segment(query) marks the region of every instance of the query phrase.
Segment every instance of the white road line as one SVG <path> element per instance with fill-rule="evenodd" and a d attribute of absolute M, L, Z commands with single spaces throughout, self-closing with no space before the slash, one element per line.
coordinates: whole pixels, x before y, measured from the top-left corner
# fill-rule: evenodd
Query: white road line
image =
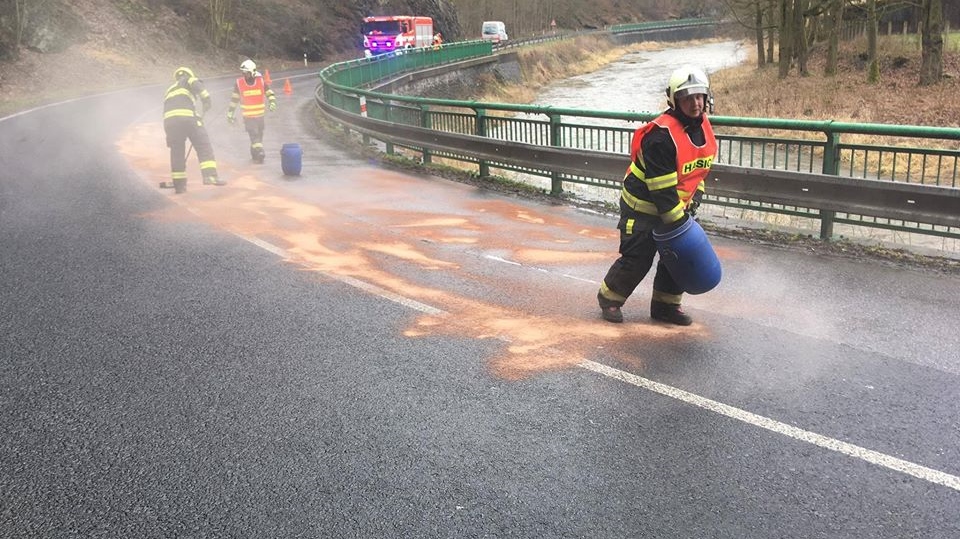
<path fill-rule="evenodd" d="M 510 265 L 522 267 L 549 274 L 593 284 L 600 284 L 597 281 L 583 278 L 563 273 L 555 273 L 549 269 L 533 266 L 526 266 L 522 263 L 491 255 L 483 255 L 486 259 L 504 263 Z"/>
<path fill-rule="evenodd" d="M 521 263 L 509 260 L 499 257 L 491 255 L 484 255 L 484 258 L 491 260 L 505 263 L 511 265 L 518 266 L 522 266 Z"/>
<path fill-rule="evenodd" d="M 766 430 L 855 458 L 932 483 L 960 491 L 960 477 L 956 476 L 809 431 L 709 399 L 698 395 L 589 360 L 583 360 L 578 367 L 663 395 Z M 354 278 L 325 273 L 329 277 L 360 289 L 421 312 L 433 315 L 446 314 L 442 310 L 399 295 L 366 282 Z M 245 240 L 283 258 L 289 258 L 285 250 L 260 239 L 238 235 Z M 509 262 L 489 255 L 488 259 Z"/>
<path fill-rule="evenodd" d="M 881 453 L 805 430 L 706 398 L 586 359 L 577 366 L 629 384 L 673 398 L 681 401 L 758 427 L 826 449 L 840 453 L 930 482 L 960 491 L 960 477 L 929 468 Z"/>
<path fill-rule="evenodd" d="M 326 274 L 332 278 L 338 280 L 344 283 L 366 291 L 399 304 L 430 315 L 439 315 L 447 313 L 442 310 L 394 293 L 372 284 L 351 277 Z"/>
<path fill-rule="evenodd" d="M 380 287 L 352 277 L 323 272 L 328 277 L 396 303 L 426 314 L 435 315 L 445 314 L 445 311 L 436 308 L 394 293 Z M 234 234 L 246 241 L 278 256 L 285 259 L 291 258 L 285 249 L 255 237 L 246 236 L 241 234 Z"/>

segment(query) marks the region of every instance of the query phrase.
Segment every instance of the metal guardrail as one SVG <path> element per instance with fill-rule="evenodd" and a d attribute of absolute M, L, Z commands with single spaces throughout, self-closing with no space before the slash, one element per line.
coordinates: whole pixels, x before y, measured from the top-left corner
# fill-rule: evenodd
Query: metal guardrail
<path fill-rule="evenodd" d="M 716 164 L 711 171 L 707 189 L 713 196 L 738 198 L 771 204 L 797 205 L 821 210 L 852 212 L 881 218 L 918 220 L 927 224 L 960 228 L 960 189 L 926 185 L 894 183 L 877 180 L 830 176 L 821 174 L 762 169 Z M 625 156 L 606 152 L 524 144 L 477 136 L 452 133 L 360 116 L 340 109 L 321 101 L 319 105 L 328 116 L 359 132 L 394 144 L 430 152 L 469 155 L 480 161 L 507 163 L 520 167 L 564 174 L 590 176 L 619 184 L 626 167 Z"/>
<path fill-rule="evenodd" d="M 718 161 L 714 166 L 706 203 L 820 219 L 822 238 L 832 238 L 834 222 L 960 238 L 960 129 L 927 127 L 711 116 L 720 144 Z M 323 84 L 318 88 L 317 101 L 324 112 L 345 126 L 386 143 L 390 153 L 395 145 L 420 152 L 426 162 L 434 155 L 477 164 L 481 176 L 488 176 L 490 167 L 549 177 L 553 194 L 562 193 L 567 182 L 619 190 L 633 131 L 640 124 L 656 117 L 658 113 L 623 113 L 434 99 L 381 93 L 364 88 L 404 71 L 394 66 L 378 67 L 379 73 L 354 61 L 332 66 L 320 74 Z M 425 49 L 422 59 L 405 59 L 407 72 L 445 64 L 453 71 L 459 66 Z M 840 141 L 851 134 L 890 137 L 890 144 L 854 144 Z M 359 69 L 348 85 L 338 83 L 328 72 Z M 923 140 L 926 147 L 910 147 L 897 143 L 903 138 Z M 457 55 L 461 58 L 489 56 L 493 51 L 475 50 Z M 937 142 L 956 145 L 957 149 L 931 147 Z M 365 101 L 368 117 L 361 116 L 360 100 Z M 788 132 L 792 137 L 766 134 Z"/>

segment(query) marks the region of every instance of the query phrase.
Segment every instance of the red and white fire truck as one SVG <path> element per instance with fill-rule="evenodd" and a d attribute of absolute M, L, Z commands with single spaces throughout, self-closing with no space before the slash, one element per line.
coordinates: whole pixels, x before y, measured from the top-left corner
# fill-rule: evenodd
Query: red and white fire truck
<path fill-rule="evenodd" d="M 361 29 L 363 36 L 363 42 L 365 50 L 374 55 L 418 47 L 427 47 L 432 45 L 434 36 L 432 18 L 420 16 L 373 16 L 364 18 Z"/>

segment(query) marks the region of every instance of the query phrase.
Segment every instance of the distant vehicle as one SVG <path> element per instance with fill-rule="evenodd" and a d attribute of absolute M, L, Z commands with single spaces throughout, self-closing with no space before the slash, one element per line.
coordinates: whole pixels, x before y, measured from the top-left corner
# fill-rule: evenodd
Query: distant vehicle
<path fill-rule="evenodd" d="M 433 24 L 431 17 L 413 16 L 374 16 L 364 18 L 361 27 L 365 52 L 375 55 L 393 52 L 399 50 L 421 47 L 428 47 L 433 44 L 434 36 Z"/>
<path fill-rule="evenodd" d="M 482 39 L 491 41 L 495 44 L 498 44 L 509 39 L 503 22 L 499 21 L 485 21 L 482 25 Z"/>

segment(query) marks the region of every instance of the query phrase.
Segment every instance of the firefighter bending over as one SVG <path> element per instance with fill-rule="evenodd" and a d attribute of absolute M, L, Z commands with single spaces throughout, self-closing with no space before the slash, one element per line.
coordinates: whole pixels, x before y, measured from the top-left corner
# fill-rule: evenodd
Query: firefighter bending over
<path fill-rule="evenodd" d="M 230 123 L 234 123 L 236 109 L 239 105 L 243 117 L 245 129 L 249 136 L 251 157 L 257 163 L 263 163 L 265 156 L 263 145 L 263 138 L 265 122 L 264 118 L 266 110 L 275 111 L 277 107 L 276 96 L 264 78 L 256 69 L 256 64 L 248 58 L 240 66 L 242 76 L 236 80 L 227 114 L 227 118 Z"/>
<path fill-rule="evenodd" d="M 174 74 L 175 83 L 166 90 L 164 98 L 164 128 L 166 136 L 166 143 L 170 150 L 171 179 L 176 193 L 185 193 L 187 180 L 185 143 L 189 140 L 197 155 L 204 184 L 221 186 L 227 183 L 218 178 L 217 168 L 212 145 L 202 121 L 203 112 L 210 109 L 210 95 L 199 78 L 187 67 L 179 67 Z M 198 100 L 202 101 L 203 109 L 198 109 Z"/>
<path fill-rule="evenodd" d="M 666 91 L 669 108 L 657 118 L 637 129 L 631 142 L 631 163 L 625 176 L 620 201 L 620 219 L 618 225 L 620 236 L 619 257 L 611 266 L 601 284 L 597 297 L 603 319 L 618 323 L 623 321 L 621 307 L 650 270 L 657 250 L 653 235 L 654 227 L 663 232 L 675 229 L 694 216 L 703 196 L 704 183 L 717 151 L 717 143 L 710 123 L 705 113 L 709 102 L 709 84 L 706 74 L 698 68 L 688 66 L 677 69 L 670 77 Z M 680 307 L 683 292 L 661 260 L 657 265 L 649 314 L 653 319 L 683 326 L 690 325 L 693 321 Z"/>

